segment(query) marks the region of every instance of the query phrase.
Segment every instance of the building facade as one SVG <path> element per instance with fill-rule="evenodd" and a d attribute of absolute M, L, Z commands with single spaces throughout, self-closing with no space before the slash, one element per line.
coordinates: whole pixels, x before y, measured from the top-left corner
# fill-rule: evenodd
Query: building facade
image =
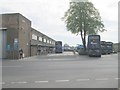
<path fill-rule="evenodd" d="M 44 34 L 43 34 L 40 32 L 39 32 L 33 28 L 31 28 L 31 36 L 30 34 L 31 38 L 31 49 L 32 53 L 31 51 L 31 56 L 38 55 L 46 54 L 50 53 L 54 53 L 55 45 L 55 40 L 53 40 L 53 39 L 49 37 Z"/>
<path fill-rule="evenodd" d="M 4 54 L 3 53 L 2 58 L 15 59 L 19 59 L 19 50 L 22 49 L 23 51 L 23 56 L 26 57 L 32 56 L 40 54 L 47 54 L 49 51 L 48 47 L 49 48 L 55 49 L 53 48 L 55 47 L 54 44 L 55 40 L 54 40 L 47 36 L 36 30 L 31 27 L 31 21 L 22 15 L 18 13 L 13 13 L 9 14 L 2 14 L 2 27 L 0 27 L 1 28 L 1 32 L 4 38 L 2 38 L 2 41 L 4 41 L 4 45 L 3 45 L 4 47 L 2 51 Z M 48 41 L 50 41 L 53 43 L 48 43 Z M 53 49 L 52 52 L 53 54 Z M 4 31 L 4 35 L 3 33 Z"/>

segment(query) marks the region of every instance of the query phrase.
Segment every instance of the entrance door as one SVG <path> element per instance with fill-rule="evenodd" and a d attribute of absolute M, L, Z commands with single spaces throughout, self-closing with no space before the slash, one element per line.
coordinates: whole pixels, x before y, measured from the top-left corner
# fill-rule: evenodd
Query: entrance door
<path fill-rule="evenodd" d="M 0 60 L 2 57 L 2 30 L 0 30 Z"/>
<path fill-rule="evenodd" d="M 6 58 L 6 30 L 2 29 L 0 29 L 0 50 L 1 54 L 0 52 L 0 58 Z"/>

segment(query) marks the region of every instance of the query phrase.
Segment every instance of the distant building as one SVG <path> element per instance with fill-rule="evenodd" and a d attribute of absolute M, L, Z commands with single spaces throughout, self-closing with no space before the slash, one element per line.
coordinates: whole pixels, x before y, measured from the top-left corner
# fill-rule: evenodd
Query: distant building
<path fill-rule="evenodd" d="M 116 52 L 120 52 L 120 43 L 114 43 L 113 46 L 113 50 Z"/>

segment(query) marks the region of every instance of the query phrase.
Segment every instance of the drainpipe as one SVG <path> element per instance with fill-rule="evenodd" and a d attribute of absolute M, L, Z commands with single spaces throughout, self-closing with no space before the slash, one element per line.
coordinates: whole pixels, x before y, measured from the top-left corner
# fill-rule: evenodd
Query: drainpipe
<path fill-rule="evenodd" d="M 30 41 L 30 58 L 31 56 L 31 39 Z"/>

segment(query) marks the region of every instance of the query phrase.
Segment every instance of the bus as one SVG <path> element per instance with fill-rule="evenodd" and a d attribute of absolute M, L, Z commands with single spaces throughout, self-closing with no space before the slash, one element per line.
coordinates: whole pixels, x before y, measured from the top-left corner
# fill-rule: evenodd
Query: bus
<path fill-rule="evenodd" d="M 55 53 L 62 53 L 63 49 L 62 48 L 62 41 L 56 41 L 55 44 Z"/>
<path fill-rule="evenodd" d="M 106 44 L 107 52 L 106 50 L 107 54 L 111 54 L 113 51 L 113 43 L 111 42 L 106 42 Z"/>
<path fill-rule="evenodd" d="M 101 41 L 101 54 L 104 55 L 107 53 L 107 46 L 105 41 Z"/>
<path fill-rule="evenodd" d="M 89 35 L 88 37 L 88 41 L 87 48 L 88 54 L 90 57 L 93 56 L 101 57 L 101 48 L 100 35 Z"/>

